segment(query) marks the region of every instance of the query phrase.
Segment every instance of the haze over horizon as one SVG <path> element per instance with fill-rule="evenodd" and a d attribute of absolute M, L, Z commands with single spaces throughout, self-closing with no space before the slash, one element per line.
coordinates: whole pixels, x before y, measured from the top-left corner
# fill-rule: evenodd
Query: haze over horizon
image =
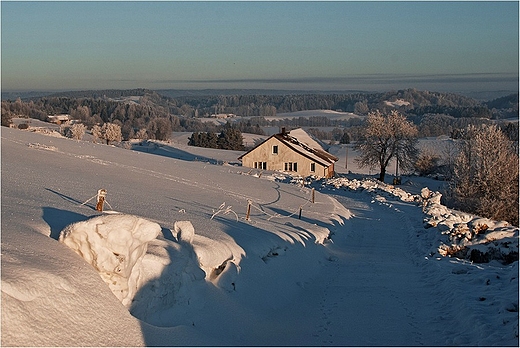
<path fill-rule="evenodd" d="M 144 88 L 153 89 L 272 89 L 311 90 L 381 90 L 411 88 L 450 92 L 465 91 L 518 91 L 519 59 L 519 2 L 160 2 L 3 2 L 1 4 L 2 28 L 2 90 L 68 90 Z"/>

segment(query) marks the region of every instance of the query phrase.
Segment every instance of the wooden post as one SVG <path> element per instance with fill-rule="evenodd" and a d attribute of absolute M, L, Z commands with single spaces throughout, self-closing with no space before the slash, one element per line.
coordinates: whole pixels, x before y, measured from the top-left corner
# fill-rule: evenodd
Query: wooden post
<path fill-rule="evenodd" d="M 346 158 L 345 169 L 348 169 L 348 144 L 346 147 Z"/>
<path fill-rule="evenodd" d="M 312 188 L 312 203 L 315 203 L 315 188 Z"/>
<path fill-rule="evenodd" d="M 251 201 L 248 201 L 248 204 L 246 216 L 246 221 L 249 221 L 250 219 L 251 203 Z"/>
<path fill-rule="evenodd" d="M 98 190 L 97 199 L 96 210 L 101 212 L 103 211 L 103 207 L 106 197 L 107 191 L 104 189 L 100 189 Z"/>

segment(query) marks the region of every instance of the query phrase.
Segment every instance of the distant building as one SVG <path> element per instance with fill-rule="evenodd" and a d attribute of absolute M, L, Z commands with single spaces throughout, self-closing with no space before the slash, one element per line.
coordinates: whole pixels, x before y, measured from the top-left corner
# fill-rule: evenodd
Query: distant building
<path fill-rule="evenodd" d="M 70 120 L 70 115 L 66 114 L 59 114 L 61 115 L 56 115 L 48 116 L 48 121 L 52 123 L 58 124 L 58 125 L 69 122 Z"/>
<path fill-rule="evenodd" d="M 271 136 L 255 147 L 238 158 L 244 167 L 266 170 L 280 171 L 297 174 L 303 176 L 316 175 L 314 176 L 328 178 L 334 176 L 334 163 L 339 159 L 327 152 L 304 131 L 301 129 L 294 130 L 290 132 L 285 132 L 285 128 L 282 128 L 282 132 Z"/>
<path fill-rule="evenodd" d="M 232 113 L 228 114 L 221 113 L 219 114 L 211 114 L 211 118 L 223 119 L 228 118 L 232 118 L 237 116 L 234 114 L 230 114 Z"/>

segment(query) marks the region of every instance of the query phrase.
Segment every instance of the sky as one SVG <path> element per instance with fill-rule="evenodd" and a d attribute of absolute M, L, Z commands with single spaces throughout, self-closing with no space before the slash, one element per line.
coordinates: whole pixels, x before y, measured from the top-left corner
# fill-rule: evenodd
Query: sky
<path fill-rule="evenodd" d="M 114 2 L 21 2 L 1 1 L 1 56 L 2 90 L 50 90 L 124 88 L 179 89 L 233 88 L 344 90 L 371 90 L 396 88 L 518 90 L 519 54 L 519 2 L 250 2 L 171 2 L 167 1 L 151 2 L 120 1 Z"/>

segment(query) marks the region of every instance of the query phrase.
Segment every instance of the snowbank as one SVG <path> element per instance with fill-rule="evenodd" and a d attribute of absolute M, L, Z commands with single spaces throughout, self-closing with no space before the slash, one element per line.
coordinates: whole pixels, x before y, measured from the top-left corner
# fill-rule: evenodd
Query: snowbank
<path fill-rule="evenodd" d="M 423 210 L 427 216 L 425 220 L 425 228 L 436 227 L 442 236 L 437 251 L 441 256 L 453 256 L 479 263 L 485 263 L 495 260 L 508 264 L 518 260 L 518 245 L 519 229 L 504 221 L 496 221 L 449 209 L 440 203 L 441 196 L 440 192 L 432 192 L 425 188 L 421 194 L 423 201 Z"/>
<path fill-rule="evenodd" d="M 61 232 L 59 240 L 77 253 L 98 271 L 101 277 L 109 287 L 116 297 L 126 306 L 130 304 L 136 292 L 141 272 L 141 262 L 147 250 L 147 244 L 158 236 L 162 229 L 158 224 L 136 216 L 119 214 L 117 215 L 103 215 L 69 225 Z"/>
<path fill-rule="evenodd" d="M 485 263 L 495 260 L 508 264 L 518 260 L 519 229 L 505 221 L 495 221 L 470 214 L 450 209 L 440 203 L 442 194 L 436 191 L 432 192 L 427 188 L 423 188 L 420 195 L 412 194 L 398 187 L 370 179 L 358 180 L 341 177 L 324 180 L 322 185 L 331 186 L 337 189 L 341 188 L 368 192 L 373 195 L 375 201 L 383 202 L 388 198 L 392 197 L 405 202 L 415 202 L 423 206 L 423 212 L 426 214 L 424 228 L 436 227 L 439 232 L 437 244 L 430 253 L 430 257 L 437 253 L 444 257 L 452 256 L 478 263 Z"/>

